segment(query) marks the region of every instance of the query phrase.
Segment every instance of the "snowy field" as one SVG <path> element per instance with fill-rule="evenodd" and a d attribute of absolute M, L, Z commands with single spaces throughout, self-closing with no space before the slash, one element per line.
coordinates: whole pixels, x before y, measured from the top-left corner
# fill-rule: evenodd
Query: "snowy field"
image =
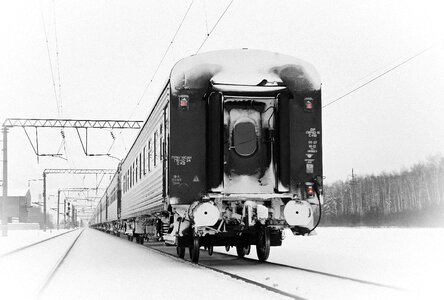
<path fill-rule="evenodd" d="M 373 294 L 375 287 L 367 286 L 353 282 L 303 271 L 290 276 L 283 272 L 274 270 L 272 266 L 256 265 L 253 269 L 247 270 L 240 264 L 230 264 L 227 269 L 250 279 L 271 283 L 274 287 L 295 291 L 296 295 L 309 299 L 404 299 L 405 294 L 411 299 L 440 299 L 441 287 L 440 271 L 444 268 L 444 229 L 352 228 L 319 228 L 316 236 L 307 237 L 293 236 L 288 232 L 282 247 L 272 247 L 269 261 L 294 266 L 300 268 L 375 282 L 396 287 L 406 291 L 401 292 L 390 290 L 381 294 Z M 66 260 L 43 295 L 42 299 L 230 299 L 281 299 L 281 296 L 263 289 L 181 260 L 161 255 L 143 246 L 94 230 L 85 230 Z M 6 252 L 18 246 L 33 242 L 40 238 L 45 238 L 54 231 L 43 236 L 41 232 L 15 233 L 0 240 L 0 251 Z M 7 295 L 7 299 L 21 299 L 15 295 Z M 253 246 L 250 257 L 256 259 L 255 250 Z M 214 250 L 226 253 L 223 247 Z M 29 284 L 22 281 L 23 286 Z M 20 235 L 20 244 L 17 240 Z M 234 254 L 234 249 L 229 251 Z"/>

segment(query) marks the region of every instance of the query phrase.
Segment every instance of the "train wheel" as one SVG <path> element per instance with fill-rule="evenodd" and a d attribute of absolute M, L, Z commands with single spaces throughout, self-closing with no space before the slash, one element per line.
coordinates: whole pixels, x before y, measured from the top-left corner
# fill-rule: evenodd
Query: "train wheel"
<path fill-rule="evenodd" d="M 244 256 L 249 254 L 250 253 L 250 249 L 251 249 L 250 245 L 245 245 L 247 246 L 236 246 L 236 250 L 238 257 L 243 258 Z"/>
<path fill-rule="evenodd" d="M 245 247 L 241 245 L 240 246 L 236 246 L 236 249 L 237 255 L 239 258 L 243 258 L 244 257 L 246 253 L 245 252 Z"/>
<path fill-rule="evenodd" d="M 270 233 L 267 227 L 262 227 L 259 231 L 258 239 L 256 247 L 257 253 L 257 254 L 259 261 L 265 261 L 268 259 L 270 252 Z"/>
<path fill-rule="evenodd" d="M 189 249 L 190 253 L 190 257 L 193 263 L 198 263 L 199 259 L 200 249 L 199 241 L 199 237 L 195 236 L 193 238 L 193 242 L 192 247 L 191 245 Z"/>
<path fill-rule="evenodd" d="M 213 249 L 214 251 L 213 246 L 209 246 L 208 249 L 208 253 L 211 257 L 213 254 Z"/>
<path fill-rule="evenodd" d="M 177 246 L 176 249 L 176 250 L 178 257 L 183 259 L 185 255 L 185 247 L 181 247 Z"/>

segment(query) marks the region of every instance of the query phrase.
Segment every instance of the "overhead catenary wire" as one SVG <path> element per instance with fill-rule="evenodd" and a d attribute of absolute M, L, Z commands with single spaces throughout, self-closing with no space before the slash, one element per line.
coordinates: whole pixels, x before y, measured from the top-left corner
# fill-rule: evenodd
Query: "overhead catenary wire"
<path fill-rule="evenodd" d="M 140 98 L 139 99 L 137 103 L 131 112 L 129 118 L 130 120 L 137 108 L 140 104 L 143 98 L 151 85 L 161 66 L 165 58 L 173 44 L 191 8 L 194 2 L 194 0 L 192 0 L 187 9 L 182 19 L 173 36 L 157 66 L 151 78 L 148 83 L 145 87 Z M 113 141 L 108 150 L 107 153 L 110 153 L 111 150 L 115 144 L 116 140 L 117 139 L 113 138 Z M 122 130 L 119 131 L 119 136 L 121 136 Z"/>
<path fill-rule="evenodd" d="M 132 115 L 139 105 L 147 91 L 151 85 L 167 54 L 173 44 L 175 39 L 183 24 L 194 2 L 194 0 L 192 0 L 181 21 L 172 38 L 161 59 L 157 65 L 157 66 L 150 80 L 147 85 L 144 89 L 142 94 L 132 112 L 131 113 L 130 117 L 131 119 Z"/>
<path fill-rule="evenodd" d="M 55 40 L 56 60 L 57 70 L 58 80 L 59 98 L 58 96 L 60 108 L 60 114 L 62 118 L 63 116 L 63 104 L 61 88 L 61 78 L 60 71 L 59 52 L 58 43 L 57 24 L 56 11 L 55 0 L 53 0 L 53 10 L 54 30 Z"/>
<path fill-rule="evenodd" d="M 210 32 L 208 32 L 204 40 L 198 49 L 195 54 L 198 54 L 201 49 L 204 45 L 210 36 L 216 28 L 221 20 L 224 16 L 228 10 L 231 6 L 234 1 L 235 0 L 231 0 L 230 2 L 225 9 L 215 24 L 212 28 Z"/>
<path fill-rule="evenodd" d="M 419 56 L 431 49 L 436 45 L 433 45 L 429 47 L 425 49 L 424 49 L 410 57 L 384 72 L 376 76 L 355 88 L 341 96 L 332 101 L 326 104 L 321 108 L 325 108 L 339 101 L 347 96 L 364 87 L 378 79 L 398 68 Z"/>
<path fill-rule="evenodd" d="M 50 67 L 50 71 L 52 80 L 53 88 L 54 93 L 57 107 L 58 116 L 60 117 L 61 115 L 58 98 L 56 88 L 55 78 L 54 74 L 53 67 L 49 45 L 47 32 L 46 27 L 46 23 L 44 18 L 42 6 L 40 0 L 40 9 L 41 17 L 44 33 L 47 51 L 48 58 Z"/>

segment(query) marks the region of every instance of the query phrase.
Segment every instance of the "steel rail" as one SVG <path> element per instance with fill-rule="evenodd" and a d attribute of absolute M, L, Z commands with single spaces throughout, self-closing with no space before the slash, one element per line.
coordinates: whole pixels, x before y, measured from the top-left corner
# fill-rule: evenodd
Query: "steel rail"
<path fill-rule="evenodd" d="M 235 279 L 243 281 L 250 284 L 255 285 L 262 288 L 275 293 L 297 300 L 305 300 L 305 298 L 289 293 L 283 291 L 275 288 L 255 281 L 247 278 L 215 268 L 201 263 L 193 263 L 190 261 L 185 259 L 181 259 L 174 255 L 152 247 L 149 245 L 143 245 L 143 246 L 164 256 L 172 258 L 177 261 L 188 264 L 192 266 L 197 266 L 211 270 L 225 275 Z"/>
<path fill-rule="evenodd" d="M 215 267 L 210 266 L 203 263 L 193 263 L 187 259 L 182 259 L 178 258 L 175 254 L 169 253 L 161 249 L 156 248 L 156 245 L 151 245 L 149 243 L 142 245 L 145 247 L 162 255 L 173 258 L 174 260 L 195 265 L 215 271 L 231 277 L 237 279 L 244 281 L 251 284 L 255 285 L 284 296 L 290 297 L 294 299 L 305 299 L 305 298 L 289 293 L 285 292 L 264 284 L 255 281 L 226 271 L 221 270 Z M 265 264 L 272 265 L 284 268 L 288 268 L 319 275 L 338 279 L 345 280 L 367 285 L 399 291 L 405 292 L 409 290 L 403 288 L 366 280 L 325 272 L 288 265 L 267 261 L 260 264 Z M 245 258 L 238 258 L 241 261 L 247 261 L 253 263 L 258 263 L 258 261 L 254 259 L 243 257 Z M 236 256 L 229 254 L 221 252 L 214 252 L 220 255 L 232 257 L 236 258 Z"/>
<path fill-rule="evenodd" d="M 34 246 L 45 242 L 61 236 L 74 231 L 78 229 L 73 229 L 57 235 L 51 237 L 46 239 L 41 240 L 36 242 L 13 250 L 2 254 L 0 255 L 0 259 L 2 258 L 10 255 L 21 251 Z"/>
<path fill-rule="evenodd" d="M 64 255 L 59 259 L 50 271 L 39 290 L 38 295 L 39 299 L 51 281 L 54 277 L 54 276 L 60 268 L 63 263 L 78 240 L 84 231 L 84 229 L 82 229 L 78 235 L 71 244 L 69 248 L 65 251 Z"/>
<path fill-rule="evenodd" d="M 267 261 L 261 263 L 266 264 L 288 268 L 310 273 L 329 277 L 338 279 L 347 280 L 363 284 L 375 286 L 385 288 L 391 289 L 399 291 L 406 291 L 408 290 L 398 287 L 384 284 L 372 281 L 369 281 L 340 275 L 314 270 L 299 267 L 278 263 Z M 257 263 L 258 261 L 254 259 L 245 257 L 243 258 L 238 258 L 245 261 L 249 261 Z M 231 256 L 235 257 L 237 256 L 221 252 L 214 252 L 226 256 Z"/>

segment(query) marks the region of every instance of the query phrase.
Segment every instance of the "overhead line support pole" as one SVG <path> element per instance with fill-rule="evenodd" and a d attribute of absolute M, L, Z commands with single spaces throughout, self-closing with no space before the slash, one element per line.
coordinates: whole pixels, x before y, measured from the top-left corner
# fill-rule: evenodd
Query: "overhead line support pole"
<path fill-rule="evenodd" d="M 2 229 L 2 236 L 5 237 L 7 236 L 7 230 L 8 232 L 7 223 L 7 214 L 6 210 L 8 189 L 8 174 L 7 153 L 7 138 L 8 128 L 5 126 L 2 127 L 3 137 L 3 181 L 2 185 L 3 191 L 1 215 L 2 223 L 1 225 Z"/>
<path fill-rule="evenodd" d="M 59 230 L 59 223 L 60 207 L 60 188 L 58 191 L 57 206 L 57 230 Z"/>
<path fill-rule="evenodd" d="M 43 202 L 44 200 L 43 207 L 43 231 L 46 232 L 46 198 L 46 172 L 43 172 Z"/>

